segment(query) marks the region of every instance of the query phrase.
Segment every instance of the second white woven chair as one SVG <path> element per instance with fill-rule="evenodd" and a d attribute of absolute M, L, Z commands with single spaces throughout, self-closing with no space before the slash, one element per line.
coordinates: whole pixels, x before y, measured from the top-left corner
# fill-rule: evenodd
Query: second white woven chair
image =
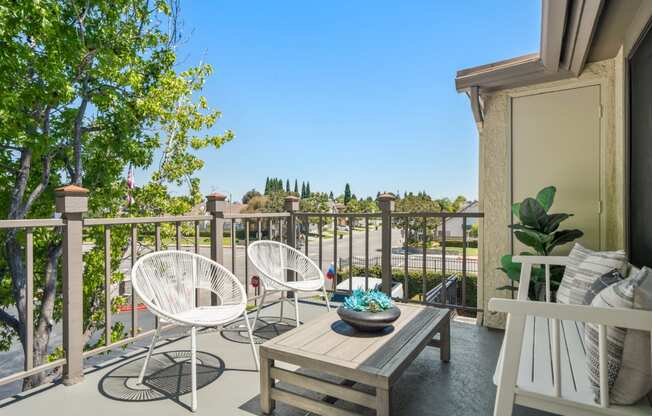
<path fill-rule="evenodd" d="M 191 327 L 191 366 L 192 400 L 191 408 L 195 412 L 197 405 L 196 382 L 196 329 L 203 327 L 217 327 L 232 322 L 244 314 L 244 320 L 247 328 L 256 367 L 260 367 L 251 327 L 246 312 L 247 301 L 245 289 L 235 276 L 221 265 L 205 257 L 193 253 L 171 250 L 151 253 L 140 258 L 133 267 L 131 279 L 134 293 L 139 296 L 148 309 L 163 321 Z M 219 306 L 197 306 L 197 289 L 207 290 L 218 296 Z M 159 335 L 158 326 L 137 382 L 142 383 L 146 369 Z"/>
<path fill-rule="evenodd" d="M 261 286 L 263 292 L 253 324 L 254 328 L 267 294 L 275 292 L 292 292 L 294 296 L 296 327 L 300 325 L 298 297 L 298 292 L 309 292 L 322 291 L 328 309 L 330 312 L 330 305 L 325 288 L 325 277 L 320 268 L 309 258 L 291 246 L 279 242 L 266 240 L 252 243 L 248 248 L 248 256 L 254 266 L 260 274 Z M 283 301 L 292 301 L 283 295 L 281 301 L 281 319 L 283 319 Z M 294 279 L 289 282 L 287 278 L 288 272 L 293 272 Z"/>

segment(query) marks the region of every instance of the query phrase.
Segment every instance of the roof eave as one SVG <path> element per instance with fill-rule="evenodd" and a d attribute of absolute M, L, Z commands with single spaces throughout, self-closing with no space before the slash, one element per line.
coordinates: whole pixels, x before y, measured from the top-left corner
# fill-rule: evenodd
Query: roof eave
<path fill-rule="evenodd" d="M 541 48 L 540 52 L 458 71 L 455 81 L 457 92 L 469 92 L 472 87 L 477 87 L 481 92 L 485 92 L 545 82 L 578 76 L 583 69 L 602 8 L 605 0 L 542 0 L 542 15 Z"/>

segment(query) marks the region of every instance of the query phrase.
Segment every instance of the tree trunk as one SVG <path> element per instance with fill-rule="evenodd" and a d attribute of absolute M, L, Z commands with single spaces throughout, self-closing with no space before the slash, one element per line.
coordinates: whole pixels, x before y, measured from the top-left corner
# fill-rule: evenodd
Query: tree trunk
<path fill-rule="evenodd" d="M 63 244 L 60 242 L 49 245 L 47 252 L 47 262 L 45 268 L 45 281 L 39 319 L 34 332 L 34 344 L 33 348 L 34 356 L 34 366 L 38 366 L 48 362 L 49 351 L 48 349 L 50 338 L 54 323 L 53 315 L 56 297 L 58 262 L 63 252 Z M 40 373 L 23 380 L 23 391 L 39 385 L 47 381 L 51 378 L 45 373 Z"/>
<path fill-rule="evenodd" d="M 38 323 L 34 333 L 34 346 L 33 344 L 34 360 L 33 365 L 37 366 L 47 362 L 49 340 L 53 325 L 53 314 L 56 296 L 57 276 L 57 267 L 58 261 L 63 251 L 63 244 L 59 241 L 50 244 L 47 253 L 47 260 L 44 272 L 45 282 Z M 26 337 L 27 308 L 26 299 L 26 267 L 24 257 L 24 248 L 18 238 L 17 229 L 10 229 L 5 240 L 5 252 L 12 283 L 12 292 L 16 305 L 18 317 L 14 318 L 8 315 L 2 317 L 4 322 L 16 331 L 24 351 L 28 348 Z M 26 197 L 27 186 L 32 166 L 32 150 L 23 148 L 20 152 L 19 168 L 16 173 L 15 185 L 10 200 L 8 218 L 13 220 L 26 218 L 35 200 L 40 196 L 47 186 L 49 181 L 51 154 L 43 157 L 43 176 L 41 181 L 31 193 Z M 23 390 L 39 385 L 46 379 L 46 374 L 38 374 L 23 380 Z"/>

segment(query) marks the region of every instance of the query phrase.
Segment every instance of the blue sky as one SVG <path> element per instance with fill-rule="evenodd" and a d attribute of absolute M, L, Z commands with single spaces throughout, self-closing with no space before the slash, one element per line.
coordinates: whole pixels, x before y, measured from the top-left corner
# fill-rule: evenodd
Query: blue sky
<path fill-rule="evenodd" d="M 200 153 L 207 164 L 200 174 L 203 192 L 220 191 L 232 194 L 235 201 L 251 188 L 262 190 L 267 176 L 310 181 L 312 191 L 342 193 L 347 181 L 357 196 L 375 195 L 377 191 L 425 191 L 436 197 L 463 195 L 477 198 L 478 138 L 466 96 L 455 93 L 455 70 L 538 51 L 540 24 L 540 2 L 536 0 L 494 1 L 297 1 L 182 1 L 183 34 L 185 39 L 178 52 L 182 65 L 194 65 L 202 59 L 216 69 L 203 91 L 211 106 L 219 108 L 224 115 L 215 128 L 219 131 L 230 128 L 237 138 L 220 149 Z"/>

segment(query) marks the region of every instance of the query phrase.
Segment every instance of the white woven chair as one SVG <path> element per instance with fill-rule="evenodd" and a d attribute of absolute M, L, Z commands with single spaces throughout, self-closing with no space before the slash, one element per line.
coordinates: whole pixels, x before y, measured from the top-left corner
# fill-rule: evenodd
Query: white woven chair
<path fill-rule="evenodd" d="M 192 410 L 195 411 L 197 406 L 196 381 L 196 327 L 217 327 L 233 321 L 243 315 L 247 327 L 256 368 L 259 369 L 259 362 L 246 310 L 247 299 L 245 289 L 233 274 L 219 264 L 205 257 L 193 253 L 172 250 L 151 253 L 140 258 L 133 267 L 131 279 L 134 292 L 142 300 L 149 310 L 163 321 L 191 327 L 191 354 Z M 209 290 L 218 297 L 219 306 L 197 306 L 197 289 Z M 148 363 L 160 333 L 158 326 L 137 382 L 142 383 Z"/>
<path fill-rule="evenodd" d="M 307 292 L 322 291 L 328 309 L 330 312 L 330 305 L 325 288 L 325 277 L 319 267 L 309 258 L 291 246 L 279 242 L 266 240 L 252 243 L 248 248 L 248 256 L 254 266 L 260 274 L 262 291 L 262 295 L 253 324 L 254 328 L 268 292 L 294 292 L 294 299 L 296 326 L 300 325 L 298 298 L 298 292 Z M 285 296 L 281 296 L 281 303 L 280 319 L 283 319 L 283 301 L 292 301 Z M 294 280 L 287 281 L 287 271 L 294 272 Z"/>

